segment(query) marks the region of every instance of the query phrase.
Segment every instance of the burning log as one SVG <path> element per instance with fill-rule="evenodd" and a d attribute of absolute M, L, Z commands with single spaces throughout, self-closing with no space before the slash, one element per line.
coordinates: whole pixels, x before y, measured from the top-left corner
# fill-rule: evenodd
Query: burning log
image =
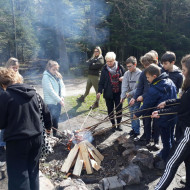
<path fill-rule="evenodd" d="M 62 166 L 61 171 L 65 173 L 68 173 L 72 166 L 74 161 L 74 166 L 73 175 L 80 176 L 84 164 L 87 174 L 92 174 L 93 172 L 93 168 L 98 171 L 101 167 L 100 165 L 104 158 L 104 157 L 91 143 L 86 140 L 84 141 L 82 141 L 74 146 L 71 150 L 64 162 Z"/>

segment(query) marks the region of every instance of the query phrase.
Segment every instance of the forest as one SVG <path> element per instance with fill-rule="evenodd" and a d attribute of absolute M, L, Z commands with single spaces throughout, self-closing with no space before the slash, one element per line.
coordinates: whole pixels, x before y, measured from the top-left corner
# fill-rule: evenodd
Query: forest
<path fill-rule="evenodd" d="M 38 63 L 38 60 L 47 60 L 52 59 L 58 61 L 64 72 L 68 72 L 70 68 L 76 67 L 84 65 L 86 60 L 90 58 L 94 47 L 101 46 L 104 55 L 109 51 L 114 51 L 117 55 L 117 60 L 123 63 L 127 57 L 132 55 L 138 58 L 150 50 L 155 49 L 161 56 L 167 49 L 176 53 L 178 63 L 185 54 L 189 53 L 190 45 L 190 0 L 79 0 L 0 0 L 0 63 L 6 62 L 9 57 L 17 57 L 21 63 L 30 64 L 32 61 Z"/>

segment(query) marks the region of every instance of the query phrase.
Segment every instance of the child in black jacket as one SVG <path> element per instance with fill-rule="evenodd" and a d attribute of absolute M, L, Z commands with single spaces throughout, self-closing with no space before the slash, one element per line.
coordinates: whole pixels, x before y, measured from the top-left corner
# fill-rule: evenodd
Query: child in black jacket
<path fill-rule="evenodd" d="M 163 190 L 167 189 L 167 188 L 173 179 L 174 176 L 179 166 L 183 161 L 185 162 L 186 172 L 186 184 L 185 188 L 179 188 L 177 189 L 189 190 L 190 188 L 190 108 L 190 74 L 190 54 L 184 57 L 181 62 L 182 66 L 183 75 L 185 76 L 185 80 L 182 88 L 183 92 L 183 94 L 180 100 L 179 99 L 175 100 L 170 100 L 163 102 L 158 105 L 159 108 L 163 108 L 166 106 L 170 106 L 170 107 L 153 112 L 152 115 L 153 118 L 159 118 L 159 114 L 161 113 L 170 112 L 178 112 L 178 123 L 176 131 L 177 133 L 177 140 L 176 138 L 177 143 L 175 147 L 174 147 L 171 155 L 170 156 L 166 166 L 165 171 L 158 184 L 156 185 L 155 190 Z"/>

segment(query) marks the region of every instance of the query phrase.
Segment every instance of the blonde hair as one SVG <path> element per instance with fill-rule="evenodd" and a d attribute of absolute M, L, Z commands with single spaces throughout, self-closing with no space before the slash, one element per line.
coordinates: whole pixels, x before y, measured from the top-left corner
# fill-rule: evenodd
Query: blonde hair
<path fill-rule="evenodd" d="M 5 66 L 6 68 L 10 68 L 12 66 L 19 66 L 19 64 L 18 59 L 17 59 L 13 57 L 9 58 L 10 59 L 6 62 Z"/>
<path fill-rule="evenodd" d="M 95 50 L 96 48 L 99 52 L 99 57 L 102 56 L 102 51 L 100 47 L 98 46 L 97 46 L 93 49 Z M 95 52 L 94 51 L 92 58 L 91 58 L 92 60 L 95 56 Z"/>
<path fill-rule="evenodd" d="M 49 71 L 52 67 L 57 66 L 58 66 L 59 69 L 59 65 L 56 61 L 50 60 L 49 60 L 46 66 L 46 70 Z M 56 75 L 56 77 L 60 79 L 62 78 L 62 76 L 57 70 Z"/>
<path fill-rule="evenodd" d="M 20 74 L 16 72 L 11 69 L 0 67 L 0 84 L 3 88 L 4 85 L 6 87 L 12 84 L 19 83 L 23 83 L 23 79 L 21 75 Z"/>
<path fill-rule="evenodd" d="M 113 52 L 107 52 L 106 56 L 105 57 L 106 61 L 108 59 L 116 60 L 116 54 Z"/>

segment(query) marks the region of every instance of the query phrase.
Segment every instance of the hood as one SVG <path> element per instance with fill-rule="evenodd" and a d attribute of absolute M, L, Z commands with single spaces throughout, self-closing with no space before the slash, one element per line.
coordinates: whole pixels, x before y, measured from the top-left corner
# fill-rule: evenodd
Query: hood
<path fill-rule="evenodd" d="M 175 65 L 174 64 L 173 71 L 171 71 L 177 73 L 175 72 L 180 73 L 182 72 L 180 68 Z"/>
<path fill-rule="evenodd" d="M 35 91 L 34 87 L 31 86 L 26 84 L 13 84 L 15 85 L 11 85 L 7 87 L 6 91 L 8 92 L 12 91 L 10 92 L 14 92 L 21 95 L 22 96 L 28 99 L 31 99 L 36 93 L 36 89 Z"/>
<path fill-rule="evenodd" d="M 168 74 L 166 74 L 165 72 L 160 75 L 160 76 L 153 80 L 152 84 L 151 82 L 151 86 L 152 86 L 162 92 L 165 92 L 166 94 L 170 92 L 171 92 L 171 87 L 172 89 L 174 85 L 171 79 L 168 78 Z"/>

